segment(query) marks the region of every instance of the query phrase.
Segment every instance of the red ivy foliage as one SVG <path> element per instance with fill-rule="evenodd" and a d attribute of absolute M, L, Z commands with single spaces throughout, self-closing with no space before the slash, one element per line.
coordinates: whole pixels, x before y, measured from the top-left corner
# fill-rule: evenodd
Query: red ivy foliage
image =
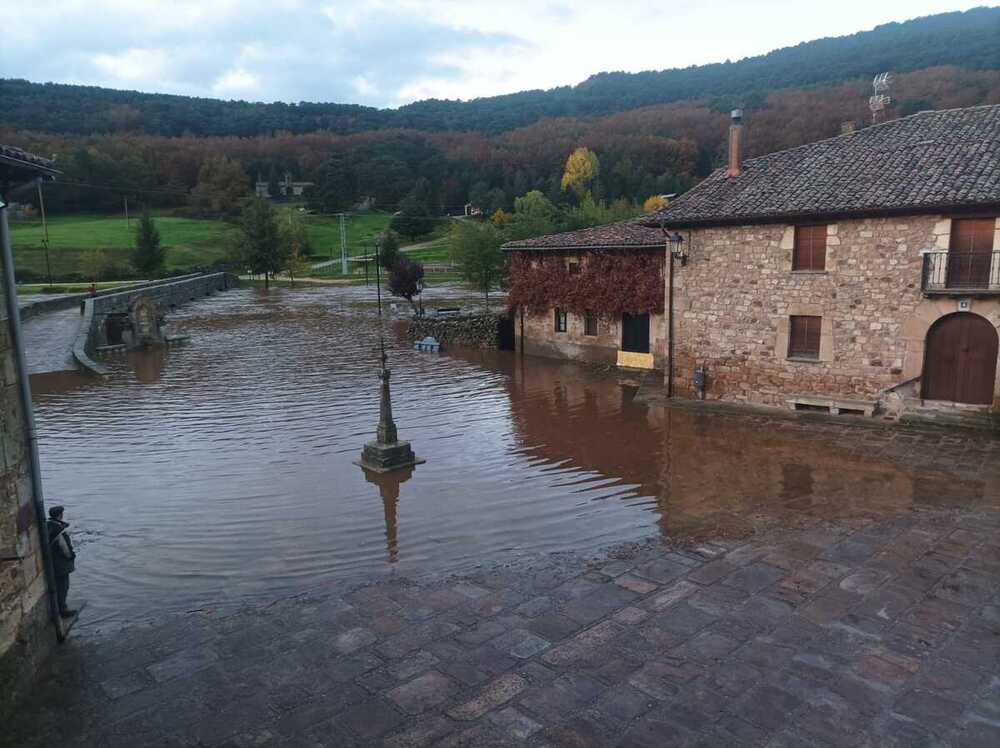
<path fill-rule="evenodd" d="M 512 255 L 510 263 L 508 305 L 511 310 L 521 307 L 539 314 L 555 307 L 578 313 L 589 310 L 597 314 L 608 316 L 621 314 L 662 313 L 664 308 L 664 259 L 664 250 L 592 251 L 579 255 L 579 272 L 570 273 L 563 254 L 517 252 Z"/>

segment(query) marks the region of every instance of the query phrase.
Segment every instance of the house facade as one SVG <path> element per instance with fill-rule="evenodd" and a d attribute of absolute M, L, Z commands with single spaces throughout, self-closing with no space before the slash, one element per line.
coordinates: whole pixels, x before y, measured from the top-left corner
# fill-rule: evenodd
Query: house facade
<path fill-rule="evenodd" d="M 283 179 L 277 182 L 277 188 L 280 196 L 285 198 L 294 197 L 301 197 L 307 188 L 314 186 L 314 182 L 302 181 L 293 181 L 290 173 L 286 172 Z M 270 194 L 270 187 L 268 181 L 264 180 L 258 175 L 255 185 L 255 193 L 259 198 L 268 199 L 279 196 Z"/>
<path fill-rule="evenodd" d="M 913 409 L 936 403 L 993 411 L 1000 409 L 1000 382 L 997 377 L 1000 294 L 1000 105 L 918 114 L 744 162 L 741 158 L 742 123 L 733 119 L 729 163 L 669 207 L 645 219 L 648 225 L 664 225 L 682 238 L 687 262 L 675 269 L 673 314 L 675 329 L 674 381 L 679 395 L 695 395 L 695 369 L 707 370 L 704 397 L 830 410 Z"/>
<path fill-rule="evenodd" d="M 1000 105 L 921 113 L 759 158 L 742 160 L 742 117 L 733 118 L 729 163 L 665 209 L 639 220 L 641 226 L 666 234 L 664 312 L 666 375 L 671 394 L 798 408 L 900 414 L 930 409 L 1000 414 L 998 330 L 1000 326 Z"/>
<path fill-rule="evenodd" d="M 511 280 L 509 302 L 515 311 L 515 334 L 517 350 L 530 354 L 647 369 L 663 368 L 667 355 L 667 339 L 663 304 L 664 238 L 661 230 L 630 221 L 594 228 L 539 237 L 505 244 L 504 249 L 510 254 Z"/>

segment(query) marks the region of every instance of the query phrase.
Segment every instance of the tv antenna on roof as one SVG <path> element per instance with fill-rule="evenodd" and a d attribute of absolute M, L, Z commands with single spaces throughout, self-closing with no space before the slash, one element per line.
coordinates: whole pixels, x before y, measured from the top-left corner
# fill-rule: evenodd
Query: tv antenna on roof
<path fill-rule="evenodd" d="M 887 94 L 892 82 L 892 75 L 888 72 L 884 72 L 876 75 L 873 80 L 872 84 L 874 93 L 869 99 L 869 107 L 872 113 L 872 123 L 875 124 L 879 122 L 882 117 L 885 110 L 892 102 L 892 98 Z"/>

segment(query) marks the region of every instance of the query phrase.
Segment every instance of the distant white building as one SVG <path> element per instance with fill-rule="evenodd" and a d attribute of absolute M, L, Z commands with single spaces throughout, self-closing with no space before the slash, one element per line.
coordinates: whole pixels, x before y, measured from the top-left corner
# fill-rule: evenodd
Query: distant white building
<path fill-rule="evenodd" d="M 303 195 L 305 189 L 314 185 L 314 182 L 300 181 L 293 181 L 290 173 L 286 172 L 282 181 L 277 184 L 280 196 L 285 197 L 299 197 Z M 273 197 L 270 193 L 269 184 L 266 180 L 262 180 L 258 173 L 258 178 L 255 184 L 255 192 L 259 197 L 267 199 Z"/>

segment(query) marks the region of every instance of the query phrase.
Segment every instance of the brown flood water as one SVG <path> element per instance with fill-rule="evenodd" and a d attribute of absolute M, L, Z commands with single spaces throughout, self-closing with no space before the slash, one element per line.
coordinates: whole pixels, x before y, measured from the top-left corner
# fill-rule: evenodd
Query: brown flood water
<path fill-rule="evenodd" d="M 990 458 L 1000 453 L 990 441 L 919 435 L 666 408 L 635 401 L 636 388 L 613 375 L 566 363 L 505 353 L 455 350 L 442 355 L 418 354 L 387 324 L 395 416 L 401 432 L 427 464 L 376 483 L 352 463 L 377 422 L 377 321 L 370 291 L 356 287 L 234 291 L 181 308 L 171 319 L 193 339 L 187 347 L 117 359 L 110 382 L 98 382 L 63 373 L 33 379 L 47 501 L 66 504 L 80 551 L 71 595 L 89 600 L 86 625 L 133 621 L 158 614 L 273 597 L 376 573 L 458 571 L 480 563 L 505 562 L 541 552 L 583 551 L 660 534 L 678 539 L 740 534 L 756 527 L 903 512 L 915 507 L 1000 504 L 1000 474 Z"/>

